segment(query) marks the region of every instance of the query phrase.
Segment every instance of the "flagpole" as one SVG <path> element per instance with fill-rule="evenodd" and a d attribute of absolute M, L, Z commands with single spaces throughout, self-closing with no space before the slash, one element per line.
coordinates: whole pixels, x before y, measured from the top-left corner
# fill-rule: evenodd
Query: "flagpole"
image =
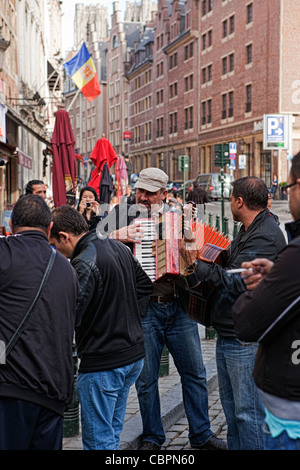
<path fill-rule="evenodd" d="M 68 107 L 67 111 L 68 113 L 70 109 L 76 99 L 80 92 L 80 89 L 78 89 L 76 93 Z"/>

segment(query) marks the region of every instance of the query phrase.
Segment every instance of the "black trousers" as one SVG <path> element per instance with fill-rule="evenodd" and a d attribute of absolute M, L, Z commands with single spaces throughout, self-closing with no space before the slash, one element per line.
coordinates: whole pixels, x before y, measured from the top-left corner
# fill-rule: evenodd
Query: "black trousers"
<path fill-rule="evenodd" d="M 48 409 L 32 403 L 21 400 L 4 397 L 0 397 L 0 450 L 62 450 L 63 421 L 63 417 Z"/>

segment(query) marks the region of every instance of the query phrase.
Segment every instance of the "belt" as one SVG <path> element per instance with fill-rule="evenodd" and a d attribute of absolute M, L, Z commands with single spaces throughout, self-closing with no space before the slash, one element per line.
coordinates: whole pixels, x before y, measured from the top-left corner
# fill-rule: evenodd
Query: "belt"
<path fill-rule="evenodd" d="M 174 295 L 172 294 L 165 296 L 151 296 L 150 298 L 150 302 L 165 303 L 170 302 L 175 299 Z"/>

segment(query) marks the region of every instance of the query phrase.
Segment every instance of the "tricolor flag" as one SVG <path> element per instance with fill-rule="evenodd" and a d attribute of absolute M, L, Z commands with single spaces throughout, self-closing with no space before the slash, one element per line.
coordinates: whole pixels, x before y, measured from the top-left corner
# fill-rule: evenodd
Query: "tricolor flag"
<path fill-rule="evenodd" d="M 89 102 L 93 101 L 101 92 L 95 66 L 92 58 L 89 53 L 85 43 L 83 43 L 82 47 L 76 55 L 69 61 L 63 64 L 71 78 L 79 89 L 86 97 Z"/>

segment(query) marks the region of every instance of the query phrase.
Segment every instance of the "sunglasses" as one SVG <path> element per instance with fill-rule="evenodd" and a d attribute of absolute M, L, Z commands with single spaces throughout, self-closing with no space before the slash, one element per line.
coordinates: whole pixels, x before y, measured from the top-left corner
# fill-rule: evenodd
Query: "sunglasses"
<path fill-rule="evenodd" d="M 289 188 L 296 185 L 298 183 L 296 182 L 286 185 L 282 185 L 281 188 L 282 192 L 286 192 Z"/>

